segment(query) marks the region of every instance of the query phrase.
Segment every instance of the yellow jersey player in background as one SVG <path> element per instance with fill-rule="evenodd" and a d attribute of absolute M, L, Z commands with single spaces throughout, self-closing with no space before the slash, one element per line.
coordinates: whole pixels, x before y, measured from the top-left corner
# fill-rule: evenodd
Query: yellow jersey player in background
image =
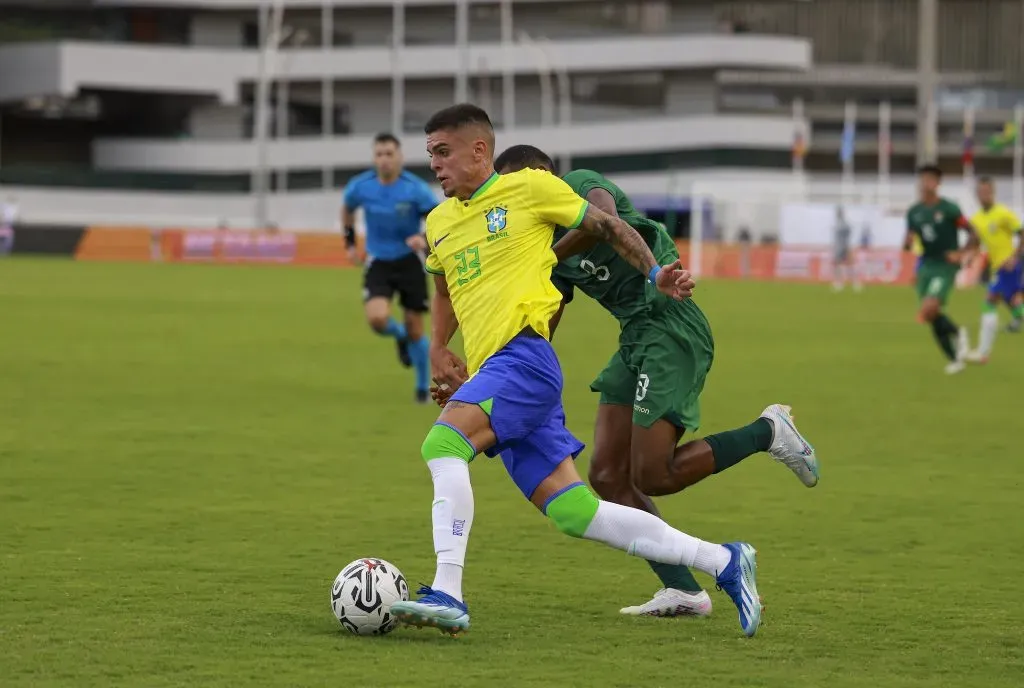
<path fill-rule="evenodd" d="M 426 264 L 437 285 L 431 308 L 433 338 L 430 355 L 434 376 L 440 386 L 458 387 L 424 440 L 421 451 L 433 480 L 432 524 L 437 566 L 433 583 L 420 589 L 416 600 L 397 602 L 390 610 L 399 621 L 417 626 L 432 626 L 454 635 L 468 628 L 470 619 L 462 588 L 466 549 L 474 514 L 474 500 L 468 465 L 480 453 L 500 458 L 519 490 L 565 535 L 600 542 L 641 558 L 668 564 L 690 566 L 712 576 L 736 603 L 743 632 L 751 637 L 760 625 L 761 605 L 756 588 L 755 551 L 748 543 L 713 544 L 676 530 L 651 513 L 598 499 L 581 480 L 573 460 L 585 446 L 566 429 L 561 397 L 563 381 L 560 365 L 550 342 L 549 322 L 561 304 L 561 295 L 549 279 L 556 260 L 551 248 L 556 225 L 574 228 L 607 241 L 626 262 L 646 276 L 657 290 L 677 300 L 690 297 L 694 284 L 678 260 L 661 268 L 638 231 L 578 196 L 563 180 L 545 172 L 529 169 L 499 177 L 494 170 L 494 131 L 485 110 L 463 103 L 435 113 L 425 127 L 431 167 L 447 199 L 427 217 L 426 234 L 432 252 Z M 462 329 L 468 369 L 447 346 L 458 328 Z"/>
<path fill-rule="evenodd" d="M 995 201 L 994 183 L 989 177 L 983 177 L 977 182 L 976 193 L 981 209 L 971 217 L 971 221 L 987 254 L 991 276 L 987 294 L 982 311 L 978 348 L 968 354 L 967 361 L 984 364 L 990 357 L 997 334 L 999 323 L 997 308 L 1001 301 L 1012 311 L 1013 320 L 1007 328 L 1008 332 L 1019 332 L 1024 315 L 1024 306 L 1021 292 L 1022 280 L 1022 251 L 1024 247 L 1015 247 L 1014 238 L 1021 232 L 1021 222 L 1014 212 L 1006 206 Z"/>

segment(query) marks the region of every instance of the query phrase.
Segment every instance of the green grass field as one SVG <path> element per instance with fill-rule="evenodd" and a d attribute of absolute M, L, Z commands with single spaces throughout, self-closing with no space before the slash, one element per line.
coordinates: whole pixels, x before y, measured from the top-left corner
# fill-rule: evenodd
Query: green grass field
<path fill-rule="evenodd" d="M 397 564 L 413 584 L 431 581 L 430 482 L 418 446 L 437 409 L 412 405 L 411 374 L 397 366 L 392 345 L 371 335 L 362 322 L 358 274 L 353 271 L 91 264 L 9 259 L 0 263 L 0 682 L 4 686 L 607 686 L 815 687 L 828 686 L 1019 686 L 1024 672 L 1023 608 L 1017 578 L 1024 563 L 1021 448 L 1024 337 L 1001 336 L 992 364 L 949 379 L 928 332 L 913 321 L 914 297 L 906 286 L 835 295 L 819 285 L 703 283 L 698 296 L 714 327 L 719 350 L 705 397 L 706 433 L 746 423 L 773 401 L 789 402 L 823 460 L 822 484 L 810 491 L 763 454 L 659 504 L 670 523 L 707 540 L 747 539 L 757 546 L 767 619 L 756 639 L 743 639 L 728 598 L 712 591 L 716 612 L 711 620 L 623 618 L 618 607 L 641 602 L 659 586 L 644 563 L 591 543 L 566 540 L 522 499 L 496 460 L 473 463 L 477 506 L 466 581 L 474 628 L 456 641 L 425 629 L 366 639 L 345 634 L 329 611 L 329 585 L 342 566 L 358 556 L 380 556 Z M 591 439 L 596 400 L 586 386 L 615 347 L 616 325 L 591 304 L 580 298 L 568 310 L 556 343 L 565 369 L 568 424 L 582 438 Z M 952 313 L 976 333 L 980 291 L 956 293 Z"/>

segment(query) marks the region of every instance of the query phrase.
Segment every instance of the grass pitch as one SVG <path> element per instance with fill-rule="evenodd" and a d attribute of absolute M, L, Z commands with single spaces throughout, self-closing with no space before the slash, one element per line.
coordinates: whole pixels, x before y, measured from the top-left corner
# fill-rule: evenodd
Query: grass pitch
<path fill-rule="evenodd" d="M 0 684 L 7 686 L 534 686 L 887 686 L 1018 686 L 1024 671 L 1023 605 L 1017 578 L 1024 563 L 1021 446 L 1024 337 L 1000 336 L 992 364 L 949 379 L 928 332 L 913 321 L 915 302 L 910 287 L 874 288 L 862 294 L 833 294 L 821 286 L 711 282 L 700 285 L 699 301 L 712 322 L 719 350 L 704 398 L 705 433 L 747 423 L 771 402 L 789 402 L 823 461 L 822 484 L 810 491 L 764 454 L 659 503 L 670 523 L 707 540 L 747 539 L 757 545 L 767 619 L 756 639 L 743 639 L 728 598 L 715 592 L 712 620 L 624 619 L 618 607 L 641 602 L 659 585 L 644 563 L 591 543 L 564 539 L 520 497 L 498 462 L 479 459 L 472 465 L 477 505 L 466 580 L 473 630 L 456 641 L 430 631 L 400 630 L 385 638 L 357 638 L 342 631 L 328 609 L 329 585 L 341 566 L 360 556 L 381 556 L 398 565 L 413 584 L 433 578 L 429 480 L 418 447 L 437 410 L 412 405 L 411 373 L 396 366 L 392 344 L 372 336 L 363 324 L 356 271 L 90 264 L 56 261 L 0 260 Z M 587 386 L 614 349 L 617 329 L 611 319 L 582 297 L 569 308 L 555 343 L 565 368 L 568 423 L 581 438 L 591 439 L 596 399 Z M 952 314 L 976 332 L 981 292 L 955 293 Z"/>

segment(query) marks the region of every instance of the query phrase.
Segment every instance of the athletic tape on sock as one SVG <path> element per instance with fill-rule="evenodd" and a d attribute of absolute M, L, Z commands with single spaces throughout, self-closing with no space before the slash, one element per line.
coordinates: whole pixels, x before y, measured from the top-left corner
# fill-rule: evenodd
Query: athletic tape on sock
<path fill-rule="evenodd" d="M 468 463 L 472 461 L 477 452 L 466 436 L 457 429 L 450 425 L 442 422 L 436 422 L 428 433 L 421 447 L 421 455 L 425 461 L 443 458 L 460 458 Z"/>
<path fill-rule="evenodd" d="M 581 538 L 593 520 L 600 503 L 596 496 L 582 483 L 575 483 L 556 493 L 545 505 L 544 512 L 560 531 L 572 537 Z"/>

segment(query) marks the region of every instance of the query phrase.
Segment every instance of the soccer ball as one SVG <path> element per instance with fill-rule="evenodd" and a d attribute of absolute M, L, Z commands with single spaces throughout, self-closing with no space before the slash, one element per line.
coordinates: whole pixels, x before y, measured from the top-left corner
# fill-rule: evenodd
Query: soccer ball
<path fill-rule="evenodd" d="M 384 560 L 372 558 L 354 560 L 337 575 L 331 589 L 331 606 L 336 617 L 343 627 L 356 635 L 384 635 L 393 630 L 398 621 L 390 614 L 390 606 L 397 601 L 410 599 L 408 585 L 402 573 L 392 564 Z"/>

